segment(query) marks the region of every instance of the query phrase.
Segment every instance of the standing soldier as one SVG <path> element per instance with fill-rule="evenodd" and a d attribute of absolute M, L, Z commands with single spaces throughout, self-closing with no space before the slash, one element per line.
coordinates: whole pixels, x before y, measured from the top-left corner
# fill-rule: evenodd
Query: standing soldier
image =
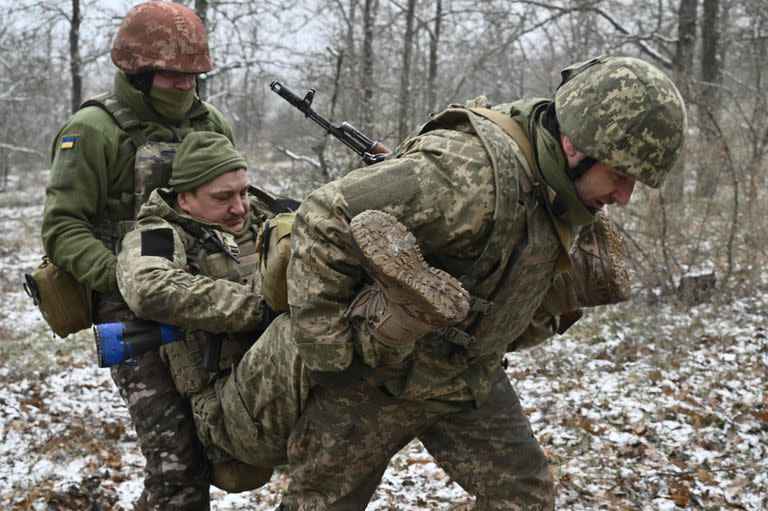
<path fill-rule="evenodd" d="M 47 188 L 42 230 L 44 248 L 53 263 L 93 291 L 93 318 L 96 323 L 126 320 L 133 317 L 119 293 L 116 278 L 115 244 L 131 225 L 137 211 L 152 189 L 167 184 L 176 147 L 189 132 L 204 130 L 218 132 L 233 140 L 232 129 L 219 111 L 196 96 L 197 75 L 213 69 L 206 34 L 200 18 L 189 8 L 174 2 L 151 1 L 137 5 L 129 11 L 118 30 L 110 54 L 117 68 L 112 91 L 89 100 L 62 126 L 52 145 L 52 173 Z M 194 430 L 189 406 L 176 391 L 167 368 L 155 350 L 138 357 L 135 365 L 121 365 L 111 369 L 113 378 L 129 410 L 146 460 L 144 487 L 135 509 L 182 510 L 209 509 L 209 470 Z"/>
<path fill-rule="evenodd" d="M 449 476 L 476 497 L 478 510 L 554 509 L 554 485 L 543 453 L 501 363 L 505 352 L 532 343 L 561 326 L 560 314 L 578 306 L 587 286 L 565 278 L 573 236 L 583 225 L 592 224 L 603 205 L 628 203 L 636 181 L 659 188 L 683 149 L 687 123 L 684 102 L 672 82 L 658 69 L 636 58 L 602 57 L 566 68 L 554 100 L 524 100 L 489 108 L 482 100 L 438 114 L 396 150 L 394 156 L 372 169 L 358 170 L 313 192 L 299 208 L 292 233 L 294 248 L 287 272 L 292 333 L 301 357 L 316 384 L 288 444 L 291 480 L 281 506 L 286 510 L 364 510 L 393 455 L 417 437 Z M 587 237 L 580 242 L 581 268 L 573 273 L 589 277 L 596 268 L 590 259 L 597 248 L 610 248 Z M 472 296 L 469 307 L 461 307 L 461 294 L 421 260 L 419 245 L 427 261 L 457 278 Z M 449 314 L 466 315 L 458 326 L 436 329 Z M 364 293 L 366 271 L 377 286 Z M 554 289 L 567 290 L 571 297 L 547 296 Z M 536 312 L 547 311 L 556 319 L 545 322 Z M 594 230 L 605 233 L 608 225 L 601 219 Z M 611 289 L 592 289 L 609 297 Z M 525 331 L 533 321 L 539 331 Z"/>

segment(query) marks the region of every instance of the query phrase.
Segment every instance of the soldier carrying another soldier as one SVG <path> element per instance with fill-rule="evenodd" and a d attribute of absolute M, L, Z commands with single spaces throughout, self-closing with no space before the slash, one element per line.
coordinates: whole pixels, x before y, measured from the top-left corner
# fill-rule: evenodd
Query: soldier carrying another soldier
<path fill-rule="evenodd" d="M 275 214 L 279 209 L 265 194 L 247 185 L 245 160 L 222 134 L 199 132 L 188 135 L 180 145 L 175 158 L 169 187 L 155 190 L 141 210 L 136 223 L 120 244 L 116 277 L 125 300 L 138 317 L 182 327 L 184 340 L 160 347 L 161 358 L 167 363 L 178 391 L 191 401 L 196 428 L 213 468 L 212 482 L 221 488 L 233 492 L 249 490 L 268 482 L 274 466 L 287 464 L 286 442 L 304 407 L 312 383 L 291 338 L 289 317 L 282 315 L 273 320 L 274 312 L 287 311 L 285 269 L 288 261 L 293 213 Z M 426 269 L 428 287 L 442 286 L 447 302 L 441 303 L 443 319 L 431 318 L 432 328 L 449 325 L 466 315 L 470 299 L 459 283 L 443 271 Z M 399 246 L 410 244 L 407 253 L 414 257 L 408 270 L 416 273 L 425 268 L 411 237 L 403 228 L 393 240 Z M 371 266 L 375 260 L 391 256 L 391 245 L 385 244 L 361 252 L 361 265 Z M 361 290 L 359 301 L 382 295 L 374 284 Z M 361 214 L 353 231 L 359 236 L 373 226 Z M 407 328 L 400 320 L 387 328 Z M 599 261 L 613 261 L 608 254 L 600 254 Z M 343 384 L 347 377 L 339 373 L 339 383 Z M 600 283 L 606 280 L 603 271 L 599 271 Z"/>
<path fill-rule="evenodd" d="M 294 248 L 287 272 L 292 337 L 313 382 L 308 401 L 288 444 L 291 482 L 283 498 L 283 510 L 365 510 L 392 456 L 416 437 L 452 479 L 475 497 L 478 510 L 554 509 L 554 486 L 545 457 L 501 363 L 505 352 L 536 343 L 559 329 L 564 311 L 604 302 L 626 286 L 625 276 L 615 274 L 607 286 L 595 282 L 595 248 L 611 248 L 586 235 L 575 250 L 584 267 L 574 268 L 567 254 L 580 227 L 595 223 L 604 205 L 628 203 L 637 180 L 655 188 L 661 186 L 683 149 L 687 124 L 684 102 L 674 84 L 658 68 L 635 58 L 601 57 L 565 68 L 554 100 L 530 99 L 489 107 L 483 99 L 440 112 L 397 148 L 391 157 L 370 169 L 360 169 L 313 192 L 299 207 L 291 237 Z M 604 218 L 594 227 L 598 233 L 610 226 Z M 457 282 L 472 296 L 467 305 Z M 418 248 L 432 267 L 422 264 Z M 367 289 L 369 274 L 377 287 Z"/>
<path fill-rule="evenodd" d="M 285 509 L 365 509 L 392 455 L 414 438 L 419 438 L 448 473 L 476 497 L 479 509 L 548 509 L 554 506 L 553 484 L 545 459 L 500 362 L 505 352 L 530 346 L 563 329 L 565 314 L 579 308 L 627 299 L 627 284 L 615 231 L 599 210 L 606 204 L 629 202 L 636 179 L 658 187 L 682 150 L 686 123 L 684 105 L 673 84 L 656 68 L 633 58 L 601 58 L 567 68 L 555 100 L 522 101 L 490 108 L 481 100 L 439 114 L 384 162 L 357 171 L 312 193 L 300 208 L 290 239 L 294 246 L 286 279 L 292 316 L 278 316 L 254 343 L 264 324 L 262 272 L 250 280 L 231 262 L 240 249 L 245 199 L 239 192 L 218 196 L 212 184 L 242 172 L 205 157 L 206 134 L 197 134 L 183 143 L 174 166 L 172 188 L 155 192 L 119 253 L 118 280 L 125 299 L 140 317 L 177 324 L 187 330 L 185 341 L 161 348 L 178 388 L 191 399 L 197 431 L 212 461 L 250 464 L 254 476 L 243 488 L 266 481 L 273 466 L 290 461 L 292 481 L 282 503 Z M 233 342 L 217 358 L 217 367 L 207 369 L 203 355 L 220 332 Z M 204 224 L 228 250 L 210 254 L 196 228 Z M 226 215 L 210 217 L 217 200 L 242 205 Z M 211 154 L 236 162 L 232 148 Z M 271 257 L 263 248 L 257 258 Z"/>

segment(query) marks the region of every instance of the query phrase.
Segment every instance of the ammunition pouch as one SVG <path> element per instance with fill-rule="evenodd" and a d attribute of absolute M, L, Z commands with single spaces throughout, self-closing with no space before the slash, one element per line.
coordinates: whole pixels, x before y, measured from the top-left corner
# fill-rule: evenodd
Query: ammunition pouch
<path fill-rule="evenodd" d="M 287 283 L 286 272 L 292 249 L 290 234 L 295 217 L 295 213 L 281 213 L 270 219 L 265 225 L 260 269 L 261 279 L 261 291 L 265 301 L 272 310 L 286 313 L 289 309 L 287 298 Z"/>
<path fill-rule="evenodd" d="M 92 293 L 88 288 L 76 280 L 70 273 L 60 269 L 44 256 L 41 264 L 30 274 L 25 274 L 24 288 L 40 311 L 43 317 L 55 334 L 63 338 L 69 335 L 90 327 L 93 320 Z"/>

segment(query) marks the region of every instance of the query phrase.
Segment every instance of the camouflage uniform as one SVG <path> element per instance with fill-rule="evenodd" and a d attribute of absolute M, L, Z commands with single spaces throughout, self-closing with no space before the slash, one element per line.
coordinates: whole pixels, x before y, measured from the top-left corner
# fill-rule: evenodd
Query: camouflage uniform
<path fill-rule="evenodd" d="M 158 70 L 157 63 L 137 62 L 128 64 L 126 59 L 141 46 L 136 44 L 138 31 L 127 35 L 121 30 L 115 42 L 133 41 L 133 46 L 113 48 L 113 60 L 120 69 L 115 75 L 113 92 L 107 96 L 135 126 L 136 133 L 126 132 L 118 118 L 105 109 L 103 99 L 79 110 L 59 130 L 52 147 L 52 172 L 47 188 L 42 233 L 46 253 L 57 266 L 69 272 L 94 292 L 94 321 L 98 323 L 124 320 L 134 317 L 120 296 L 115 276 L 115 244 L 134 218 L 136 209 L 134 173 L 138 139 L 150 143 L 178 143 L 185 135 L 197 129 L 220 132 L 233 141 L 231 128 L 218 110 L 196 98 L 181 120 L 171 121 L 159 115 L 129 81 L 126 73 Z M 137 509 L 209 509 L 209 476 L 204 454 L 195 434 L 189 407 L 175 389 L 169 373 L 156 352 L 149 352 L 137 358 L 136 365 L 121 365 L 112 369 L 112 376 L 128 407 L 146 460 L 144 490 L 136 505 Z M 204 72 L 212 67 L 202 24 L 192 11 L 182 5 L 149 2 L 134 7 L 120 28 L 157 23 L 167 26 L 174 46 L 153 55 L 177 56 L 172 66 L 186 72 Z M 160 50 L 167 38 L 158 36 L 150 43 Z M 189 57 L 179 58 L 180 52 L 205 47 Z M 158 20 L 149 13 L 163 11 L 163 19 Z"/>
<path fill-rule="evenodd" d="M 255 486 L 266 483 L 274 466 L 286 463 L 286 441 L 306 399 L 309 383 L 294 345 L 289 342 L 290 332 L 287 315 L 278 316 L 264 332 L 269 316 L 261 291 L 261 280 L 258 270 L 262 258 L 263 228 L 269 213 L 264 205 L 253 201 L 250 226 L 236 237 L 221 230 L 220 226 L 189 216 L 173 206 L 177 194 L 168 188 L 154 191 L 142 209 L 134 229 L 125 236 L 118 257 L 118 283 L 125 299 L 138 316 L 182 327 L 186 332 L 185 340 L 165 346 L 160 351 L 170 367 L 177 389 L 191 400 L 197 432 L 214 464 L 236 460 L 252 466 L 241 468 L 256 474 Z M 205 244 L 203 227 L 233 248 L 238 262 Z M 203 368 L 203 354 L 217 338 L 224 339 L 216 368 Z"/>
<path fill-rule="evenodd" d="M 364 509 L 392 456 L 413 438 L 419 439 L 451 478 L 477 497 L 477 509 L 553 509 L 553 484 L 544 455 L 500 363 L 506 350 L 533 344 L 552 334 L 558 324 L 547 297 L 569 264 L 567 255 L 574 234 L 595 217 L 581 202 L 565 174 L 566 158 L 557 135 L 546 123 L 556 105 L 546 100 L 529 100 L 499 106 L 493 109 L 515 119 L 532 143 L 539 170 L 529 168 L 521 148 L 501 128 L 473 109 L 453 108 L 440 113 L 400 146 L 392 158 L 370 169 L 359 170 L 310 194 L 299 210 L 293 232 L 294 250 L 288 272 L 291 324 L 300 355 L 319 386 L 312 388 L 306 409 L 288 443 L 292 480 L 283 501 L 284 510 Z M 415 235 L 428 262 L 458 277 L 474 297 L 472 315 L 458 327 L 444 329 L 398 348 L 383 345 L 371 334 L 367 321 L 345 322 L 345 311 L 363 282 L 350 233 L 350 220 L 367 208 L 381 210 L 393 215 Z M 667 171 L 679 153 L 679 145 L 669 154 L 651 156 L 665 165 L 643 167 L 652 174 Z M 679 144 L 684 125 L 674 124 Z M 613 105 L 613 109 L 634 108 L 632 103 Z M 619 83 L 625 70 L 613 71 Z"/>

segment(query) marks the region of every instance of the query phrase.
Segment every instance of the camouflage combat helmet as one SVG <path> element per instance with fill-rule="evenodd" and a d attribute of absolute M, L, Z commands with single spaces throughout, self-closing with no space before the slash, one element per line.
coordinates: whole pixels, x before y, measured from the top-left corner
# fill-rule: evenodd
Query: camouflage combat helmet
<path fill-rule="evenodd" d="M 116 66 L 127 73 L 138 73 L 158 70 L 188 73 L 202 73 L 210 71 L 213 67 L 204 26 L 201 20 L 194 11 L 183 5 L 174 2 L 158 1 L 150 1 L 135 6 L 128 13 L 119 28 L 112 45 L 111 56 Z"/>
<path fill-rule="evenodd" d="M 682 151 L 687 129 L 687 120 L 684 102 L 673 82 L 659 69 L 641 60 L 627 57 L 601 57 L 570 66 L 562 71 L 562 82 L 557 91 L 555 99 L 556 112 L 561 130 L 580 151 L 625 173 L 654 188 L 660 187 Z"/>

